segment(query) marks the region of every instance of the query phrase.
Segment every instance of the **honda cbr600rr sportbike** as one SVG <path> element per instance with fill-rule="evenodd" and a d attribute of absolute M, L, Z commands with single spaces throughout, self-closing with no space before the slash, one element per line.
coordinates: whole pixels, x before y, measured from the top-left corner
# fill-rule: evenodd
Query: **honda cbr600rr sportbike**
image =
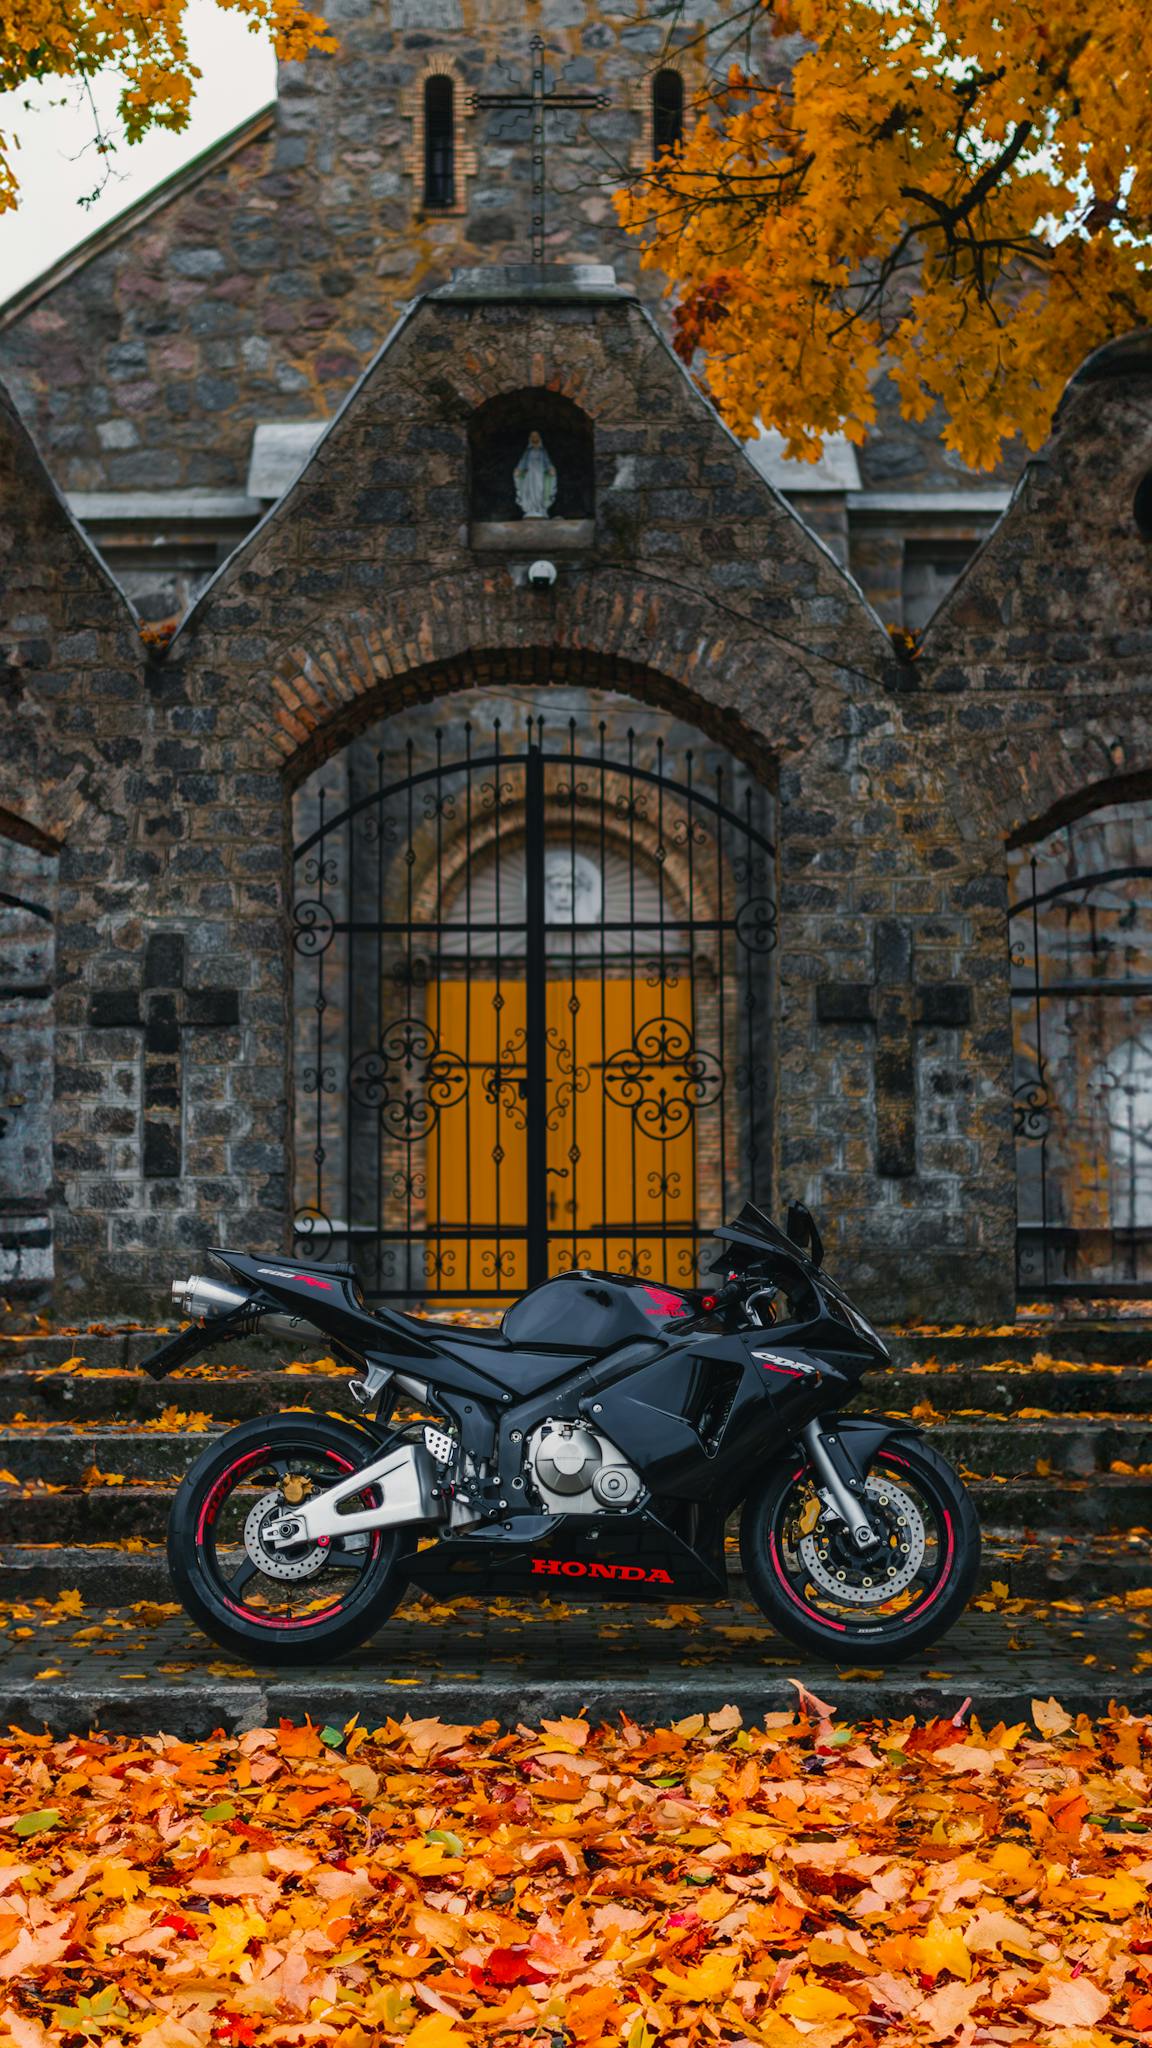
<path fill-rule="evenodd" d="M 181 1483 L 172 1508 L 167 1555 L 182 1605 L 213 1640 L 251 1663 L 299 1664 L 330 1660 L 373 1635 L 410 1586 L 444 1596 L 482 1593 L 683 1600 L 722 1597 L 726 1590 L 725 1527 L 737 1515 L 743 1572 L 752 1596 L 779 1633 L 821 1659 L 887 1662 L 922 1651 L 948 1629 L 969 1601 L 977 1575 L 981 1543 L 974 1507 L 952 1467 L 908 1424 L 846 1411 L 868 1369 L 889 1358 L 881 1338 L 823 1271 L 820 1234 L 806 1209 L 793 1204 L 786 1234 L 749 1204 L 720 1238 L 715 1290 L 682 1290 L 592 1271 L 573 1271 L 538 1284 L 508 1310 L 499 1329 L 470 1328 L 367 1306 L 352 1267 L 215 1251 L 226 1282 L 194 1276 L 172 1290 L 183 1315 L 196 1319 L 144 1362 L 157 1380 L 216 1341 L 254 1332 L 318 1334 L 352 1368 L 357 1420 L 293 1411 L 242 1424 L 214 1438 Z"/>

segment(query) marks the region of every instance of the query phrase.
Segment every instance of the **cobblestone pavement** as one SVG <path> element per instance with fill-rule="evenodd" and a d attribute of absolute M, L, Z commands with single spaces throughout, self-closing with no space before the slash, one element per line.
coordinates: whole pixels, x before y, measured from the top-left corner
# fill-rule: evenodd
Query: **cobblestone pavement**
<path fill-rule="evenodd" d="M 257 1671 L 226 1658 L 168 1602 L 81 1611 L 79 1598 L 9 1604 L 0 1613 L 5 1651 L 0 1699 L 2 1722 L 61 1733 L 98 1725 L 111 1730 L 202 1735 L 218 1727 L 233 1730 L 285 1716 L 343 1722 L 358 1713 L 370 1726 L 403 1714 L 506 1723 L 585 1708 L 594 1717 L 666 1721 L 731 1702 L 750 1717 L 795 1705 L 797 1682 L 811 1689 L 841 1717 L 956 1714 L 967 1699 L 983 1723 L 1026 1715 L 1031 1698 L 1057 1696 L 1070 1711 L 1103 1712 L 1112 1700 L 1135 1711 L 1152 1711 L 1152 1599 L 1152 1593 L 1094 1603 L 1008 1601 L 969 1612 L 930 1657 L 884 1671 L 862 1665 L 824 1666 L 796 1654 L 742 1600 L 666 1609 L 462 1600 L 446 1607 L 424 1599 L 408 1601 L 360 1653 L 337 1664 L 286 1672 Z"/>

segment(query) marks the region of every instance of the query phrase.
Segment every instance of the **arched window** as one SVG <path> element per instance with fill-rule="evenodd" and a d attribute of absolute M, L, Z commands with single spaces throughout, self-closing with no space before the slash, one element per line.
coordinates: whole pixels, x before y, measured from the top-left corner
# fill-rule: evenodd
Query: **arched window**
<path fill-rule="evenodd" d="M 657 72 L 652 82 L 652 141 L 654 158 L 677 148 L 682 141 L 684 122 L 684 81 L 681 73 L 675 68 L 664 68 Z"/>
<path fill-rule="evenodd" d="M 24 1303 L 40 1300 L 52 1283 L 54 1180 L 52 1127 L 55 1032 L 55 922 L 58 856 L 6 835 L 7 814 L 0 813 L 0 978 L 3 1027 L 0 1031 L 0 1243 L 4 1248 L 4 1295 Z"/>
<path fill-rule="evenodd" d="M 1152 864 L 1148 857 L 1152 796 L 1129 798 L 1126 787 L 1121 800 L 1103 801 L 1009 851 L 1011 952 L 1016 1078 L 1014 1106 L 1017 1162 L 1019 1277 L 1025 1297 L 1056 1294 L 1146 1294 L 1152 1286 Z"/>
<path fill-rule="evenodd" d="M 443 211 L 454 209 L 456 202 L 455 125 L 455 86 L 452 77 L 433 73 L 424 82 L 424 205 L 428 210 Z"/>
<path fill-rule="evenodd" d="M 1152 1229 L 1152 1032 L 1146 1030 L 1140 1035 L 1126 1038 L 1114 1047 L 1090 1078 L 1090 1091 L 1096 1099 L 1096 1114 L 1107 1134 L 1107 1164 L 1110 1208 L 1117 1230 L 1134 1233 Z"/>

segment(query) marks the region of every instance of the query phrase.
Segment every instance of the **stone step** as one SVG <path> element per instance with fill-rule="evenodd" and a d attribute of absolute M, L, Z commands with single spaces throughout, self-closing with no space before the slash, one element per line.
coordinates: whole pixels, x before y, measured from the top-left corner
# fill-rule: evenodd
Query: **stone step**
<path fill-rule="evenodd" d="M 1056 1476 L 974 1479 L 969 1486 L 985 1535 L 998 1541 L 1022 1540 L 1033 1533 L 1085 1535 L 1127 1534 L 1152 1526 L 1152 1484 L 1149 1480 L 1106 1471 L 1087 1480 Z M 169 1476 L 111 1485 L 97 1482 L 82 1490 L 57 1481 L 58 1491 L 0 1485 L 0 1543 L 91 1543 L 135 1536 L 163 1542 L 175 1473 L 183 1469 L 171 1453 L 172 1438 L 160 1442 L 156 1463 L 169 1462 Z M 101 1464 L 100 1473 L 119 1472 L 118 1465 Z"/>
<path fill-rule="evenodd" d="M 1025 1420 L 983 1416 L 946 1418 L 923 1426 L 930 1442 L 964 1472 L 990 1479 L 1082 1479 L 1127 1467 L 1126 1475 L 1152 1481 L 1152 1417 L 1119 1415 L 1103 1419 L 1091 1416 Z M 92 1468 L 126 1481 L 149 1480 L 176 1483 L 218 1429 L 212 1426 L 187 1427 L 187 1411 L 181 1411 L 185 1419 L 171 1428 L 148 1428 L 136 1423 L 9 1423 L 0 1430 L 0 1466 L 20 1482 L 38 1480 L 57 1485 L 80 1485 Z M 295 1406 L 347 1415 L 349 1407 L 322 1393 L 315 1403 L 295 1402 Z M 1152 1487 L 1149 1483 L 1149 1509 L 1152 1513 Z"/>
<path fill-rule="evenodd" d="M 895 1368 L 904 1369 L 937 1361 L 941 1367 L 987 1367 L 1007 1359 L 1028 1370 L 1050 1358 L 1085 1365 L 1100 1363 L 1113 1366 L 1146 1367 L 1152 1362 L 1152 1322 L 1118 1319 L 1105 1321 L 1057 1320 L 1049 1322 L 1027 1321 L 989 1331 L 958 1328 L 882 1332 Z"/>
<path fill-rule="evenodd" d="M 1072 1365 L 1020 1369 L 1010 1362 L 978 1367 L 960 1366 L 941 1372 L 911 1372 L 900 1370 L 871 1377 L 865 1384 L 860 1404 L 907 1412 L 925 1404 L 937 1413 L 955 1417 L 971 1414 L 1013 1417 L 1030 1410 L 1049 1415 L 1152 1415 L 1152 1370 L 1134 1367 L 1091 1367 Z"/>
<path fill-rule="evenodd" d="M 1152 1513 L 1152 1416 L 1111 1416 L 1105 1419 L 1087 1416 L 1036 1420 L 955 1417 L 924 1426 L 927 1439 L 964 1474 L 977 1474 L 986 1479 L 1084 1479 L 1125 1467 L 1129 1477 L 1144 1476 Z"/>
<path fill-rule="evenodd" d="M 1149 1556 L 1152 1560 L 1152 1481 L 1109 1472 L 1085 1480 L 1043 1477 L 1010 1479 L 1000 1483 L 984 1478 L 969 1485 L 984 1535 L 989 1540 L 1010 1540 L 1041 1532 L 1080 1535 L 1144 1532 L 1148 1539 Z"/>
<path fill-rule="evenodd" d="M 11 1420 L 24 1415 L 31 1422 L 81 1421 L 135 1423 L 157 1420 L 167 1411 L 204 1412 L 223 1425 L 296 1406 L 357 1412 L 346 1388 L 353 1372 L 346 1365 L 330 1373 L 269 1372 L 248 1368 L 224 1373 L 184 1372 L 158 1384 L 139 1372 L 112 1368 L 80 1374 L 9 1369 L 0 1373 L 0 1435 Z"/>
<path fill-rule="evenodd" d="M 139 1484 L 120 1487 L 95 1486 L 86 1491 L 72 1490 L 24 1492 L 8 1486 L 0 1487 L 0 1548 L 11 1544 L 62 1545 L 116 1543 L 136 1537 L 163 1544 L 172 1492 L 171 1485 Z"/>
<path fill-rule="evenodd" d="M 71 1332 L 38 1332 L 20 1336 L 0 1332 L 0 1373 L 8 1369 L 60 1369 L 77 1360 L 89 1369 L 133 1369 L 182 1325 L 175 1323 L 151 1329 L 129 1328 Z M 286 1339 L 256 1338 L 230 1339 L 226 1353 L 219 1347 L 205 1349 L 203 1365 L 216 1370 L 225 1358 L 230 1365 L 266 1371 L 281 1370 L 292 1361 L 308 1362 L 324 1358 L 329 1352 L 320 1337 L 288 1346 Z"/>
<path fill-rule="evenodd" d="M 112 1366 L 74 1370 L 0 1361 L 0 1426 L 17 1416 L 46 1421 L 76 1417 L 87 1420 L 148 1421 L 172 1409 L 205 1412 L 224 1424 L 291 1406 L 311 1405 L 353 1412 L 346 1386 L 353 1373 L 346 1365 L 271 1367 L 266 1356 L 255 1362 L 187 1368 L 158 1384 L 137 1369 Z M 1052 1415 L 1152 1415 L 1152 1367 L 1066 1365 L 1024 1368 L 1003 1359 L 995 1364 L 913 1372 L 905 1368 L 870 1375 L 856 1405 L 909 1413 L 920 1406 L 944 1415 L 1015 1416 L 1028 1409 Z"/>
<path fill-rule="evenodd" d="M 1146 1369 L 1152 1365 L 1152 1323 L 1119 1318 L 1107 1321 L 1067 1319 L 1044 1322 L 1029 1320 L 991 1330 L 955 1328 L 885 1331 L 894 1368 L 981 1369 L 1009 1363 L 1028 1372 L 1053 1359 L 1075 1365 Z M 22 1337 L 0 1332 L 0 1373 L 9 1368 L 59 1367 L 79 1356 L 87 1367 L 132 1368 L 179 1326 L 173 1323 L 167 1331 L 103 1327 L 81 1332 L 35 1332 Z M 282 1338 L 231 1339 L 226 1352 L 206 1351 L 205 1360 L 212 1365 L 224 1357 L 231 1363 L 273 1373 L 295 1359 L 305 1362 L 326 1356 L 323 1340 L 302 1338 L 290 1347 Z"/>
<path fill-rule="evenodd" d="M 838 1723 L 849 1727 L 872 1718 L 979 1717 L 983 1727 L 1032 1721 L 1033 1703 L 1057 1696 L 1069 1712 L 1102 1717 L 1116 1699 L 1137 1716 L 1152 1711 L 1152 1671 L 1143 1660 L 1145 1633 L 1111 1610 L 1069 1614 L 1050 1609 L 1023 1615 L 971 1610 L 921 1657 L 885 1668 L 866 1665 L 860 1652 L 842 1666 L 818 1663 L 775 1636 L 755 1610 L 731 1600 L 694 1605 L 691 1618 L 655 1629 L 652 1609 L 575 1602 L 473 1605 L 457 1619 L 408 1602 L 361 1648 L 345 1659 L 281 1672 L 239 1664 L 210 1643 L 182 1617 L 104 1610 L 95 1641 L 86 1614 L 48 1627 L 29 1620 L 30 1636 L 7 1643 L 0 1673 L 0 1722 L 61 1735 L 91 1728 L 197 1739 L 217 1729 L 239 1732 L 288 1720 L 347 1726 L 356 1717 L 369 1729 L 406 1715 L 472 1724 L 491 1719 L 508 1728 L 583 1710 L 592 1722 L 619 1726 L 619 1716 L 664 1727 L 690 1715 L 734 1704 L 752 1726 L 767 1713 L 795 1713 L 798 1685 L 813 1689 Z"/>
<path fill-rule="evenodd" d="M 1145 1591 L 1152 1582 L 1152 1543 L 1086 1535 L 1079 1538 L 1038 1537 L 1031 1542 L 987 1539 L 981 1569 L 980 1594 L 1007 1587 L 1008 1596 L 1032 1601 L 1095 1600 Z M 174 1598 L 162 1541 L 136 1539 L 139 1547 L 129 1551 L 114 1542 L 82 1541 L 53 1545 L 4 1541 L 0 1559 L 6 1600 L 56 1599 L 63 1591 L 78 1589 L 86 1608 L 127 1605 L 139 1600 L 170 1601 Z M 735 1532 L 728 1539 L 729 1584 L 736 1595 L 745 1591 Z"/>

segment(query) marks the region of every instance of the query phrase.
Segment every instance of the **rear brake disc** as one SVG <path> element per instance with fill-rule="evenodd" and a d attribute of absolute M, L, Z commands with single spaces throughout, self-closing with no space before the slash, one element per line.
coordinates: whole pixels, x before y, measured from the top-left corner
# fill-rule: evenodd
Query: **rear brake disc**
<path fill-rule="evenodd" d="M 263 1529 L 270 1520 L 284 1511 L 285 1498 L 277 1488 L 260 1497 L 249 1512 L 244 1525 L 244 1546 L 248 1556 L 261 1572 L 276 1580 L 297 1581 L 313 1578 L 328 1560 L 328 1548 L 313 1544 L 305 1550 L 273 1550 L 264 1544 Z"/>

